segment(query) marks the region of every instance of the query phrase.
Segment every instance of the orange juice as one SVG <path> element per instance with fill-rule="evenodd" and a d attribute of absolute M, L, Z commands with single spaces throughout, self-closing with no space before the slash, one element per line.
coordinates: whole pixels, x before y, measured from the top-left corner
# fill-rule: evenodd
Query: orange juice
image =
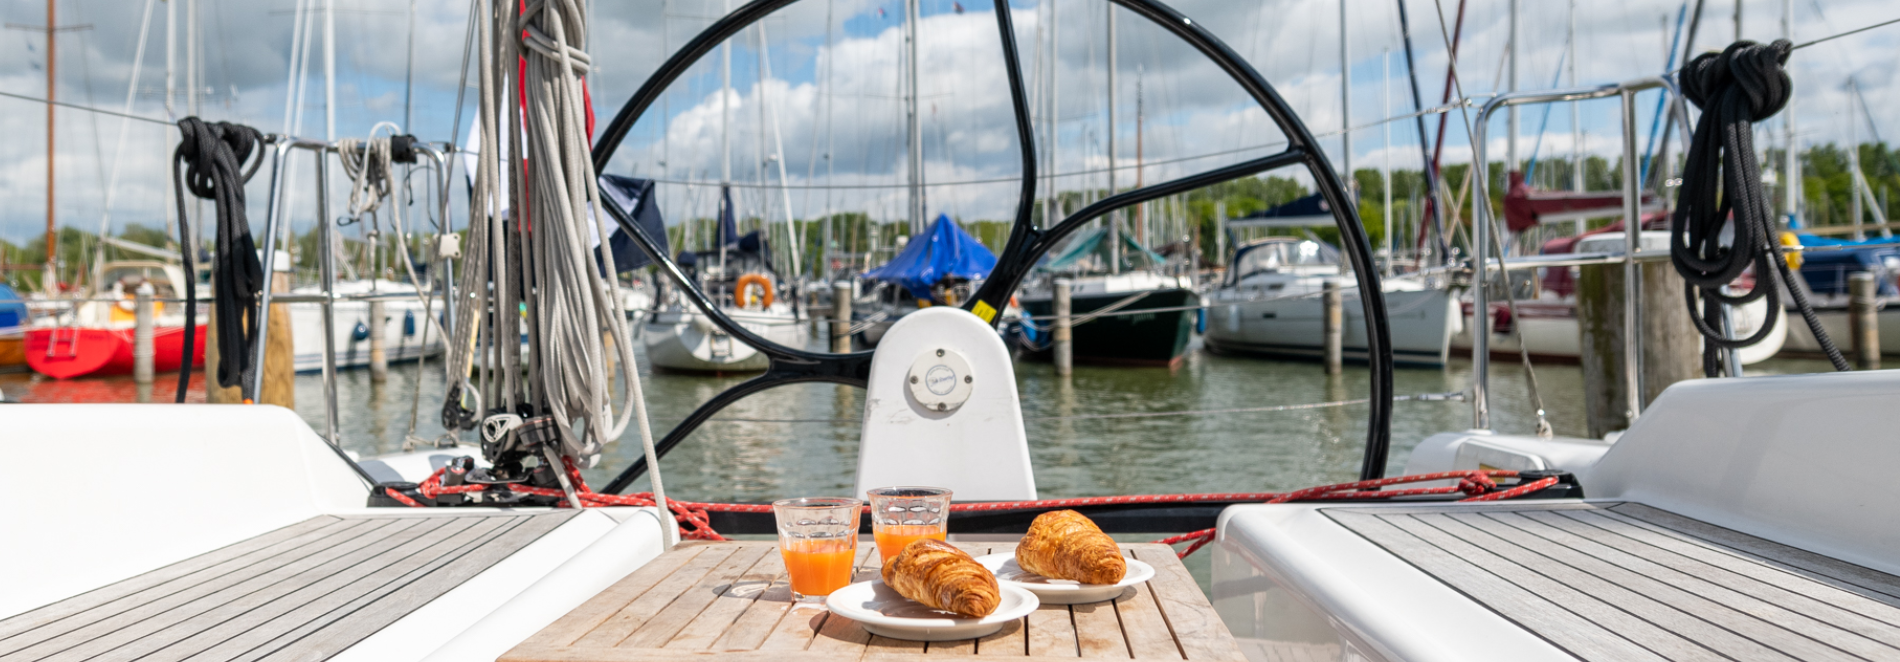
<path fill-rule="evenodd" d="M 875 533 L 875 538 L 882 561 L 887 561 L 898 554 L 911 543 L 919 539 L 929 538 L 944 542 L 946 538 L 945 528 L 939 525 L 891 525 L 880 527 Z"/>
<path fill-rule="evenodd" d="M 836 539 L 818 540 L 807 539 L 781 542 L 781 551 L 793 591 L 799 595 L 812 596 L 824 596 L 849 584 L 852 578 L 855 553 L 855 539 Z"/>

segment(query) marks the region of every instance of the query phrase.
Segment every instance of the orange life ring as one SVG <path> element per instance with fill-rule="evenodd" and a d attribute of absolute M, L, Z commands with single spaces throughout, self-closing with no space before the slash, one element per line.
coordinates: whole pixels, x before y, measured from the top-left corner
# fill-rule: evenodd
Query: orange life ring
<path fill-rule="evenodd" d="M 739 277 L 734 285 L 735 301 L 743 308 L 749 308 L 751 304 L 750 286 L 756 283 L 761 289 L 762 293 L 758 299 L 761 309 L 768 308 L 773 304 L 775 297 L 773 286 L 769 278 L 762 274 L 756 273 L 748 273 Z"/>

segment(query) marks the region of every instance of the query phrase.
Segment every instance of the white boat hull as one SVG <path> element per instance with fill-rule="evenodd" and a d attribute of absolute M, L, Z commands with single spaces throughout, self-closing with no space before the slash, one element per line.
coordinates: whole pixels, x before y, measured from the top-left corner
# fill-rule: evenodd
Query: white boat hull
<path fill-rule="evenodd" d="M 1281 298 L 1249 302 L 1232 290 L 1222 290 L 1210 304 L 1204 338 L 1207 347 L 1222 352 L 1307 357 L 1320 357 L 1323 353 L 1323 302 L 1317 297 Z M 1457 303 L 1448 290 L 1440 289 L 1389 291 L 1386 296 L 1394 358 L 1400 363 L 1420 365 L 1442 365 L 1447 361 L 1452 336 L 1460 331 L 1460 317 L 1456 312 Z M 1366 345 L 1362 308 L 1355 290 L 1342 292 L 1342 306 L 1345 318 L 1342 330 L 1342 350 L 1345 357 L 1364 361 Z"/>
<path fill-rule="evenodd" d="M 668 370 L 715 373 L 761 371 L 769 367 L 768 357 L 719 329 L 707 316 L 697 311 L 676 308 L 653 313 L 645 318 L 641 334 L 648 360 L 654 367 Z M 729 310 L 728 314 L 744 328 L 769 340 L 793 347 L 801 347 L 800 323 L 788 307 L 780 304 L 763 311 Z"/>
<path fill-rule="evenodd" d="M 427 332 L 428 343 L 423 343 L 424 327 L 428 325 L 422 302 L 414 296 L 415 287 L 404 283 L 377 281 L 374 292 L 404 295 L 384 301 L 386 320 L 382 329 L 386 356 L 389 363 L 411 361 L 441 353 L 444 345 L 439 333 L 432 329 Z M 364 368 L 370 364 L 370 340 L 356 337 L 357 324 L 361 323 L 373 332 L 369 317 L 370 303 L 365 301 L 339 301 L 334 304 L 332 339 L 338 369 Z M 319 372 L 323 366 L 323 321 L 321 304 L 312 303 L 289 304 L 291 319 L 295 370 L 300 373 Z M 372 291 L 368 281 L 338 282 L 335 289 L 338 295 L 364 295 Z M 442 316 L 442 303 L 438 300 L 431 307 L 429 315 Z M 301 288 L 292 291 L 300 294 L 320 292 L 315 288 Z"/>
<path fill-rule="evenodd" d="M 1562 361 L 1577 361 L 1581 355 L 1581 338 L 1573 299 L 1558 301 L 1517 301 L 1517 331 L 1494 324 L 1488 346 L 1494 356 L 1516 357 L 1520 350 L 1519 336 L 1533 358 Z M 1738 351 L 1742 365 L 1752 365 L 1773 357 L 1785 347 L 1793 347 L 1796 331 L 1806 336 L 1805 326 L 1801 324 L 1789 325 L 1787 315 L 1778 316 L 1775 326 L 1762 341 Z M 1743 337 L 1755 333 L 1766 314 L 1765 299 L 1735 309 L 1735 321 Z M 1470 331 L 1476 323 L 1465 305 L 1463 328 L 1452 338 L 1452 348 L 1469 355 L 1472 345 Z M 1490 306 L 1495 320 L 1505 304 L 1495 303 Z M 1845 334 L 1845 321 L 1840 327 Z M 1900 343 L 1900 334 L 1896 334 L 1896 341 Z"/>

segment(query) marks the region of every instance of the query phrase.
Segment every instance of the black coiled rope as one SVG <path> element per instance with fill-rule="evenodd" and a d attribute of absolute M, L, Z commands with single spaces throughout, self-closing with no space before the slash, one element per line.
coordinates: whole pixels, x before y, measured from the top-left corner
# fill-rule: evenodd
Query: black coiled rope
<path fill-rule="evenodd" d="M 1827 335 L 1801 289 L 1794 281 L 1774 233 L 1773 218 L 1752 141 L 1754 123 L 1771 117 L 1786 105 L 1792 93 L 1792 82 L 1783 67 L 1793 47 L 1786 39 L 1765 45 L 1739 40 L 1720 53 L 1706 53 L 1693 59 L 1681 74 L 1682 95 L 1703 111 L 1686 154 L 1683 182 L 1671 229 L 1671 255 L 1674 266 L 1690 287 L 1685 290 L 1691 319 L 1704 338 L 1704 374 L 1717 376 L 1719 350 L 1751 346 L 1766 337 L 1782 314 L 1779 293 L 1783 285 L 1836 370 L 1849 370 L 1846 360 Z M 1739 306 L 1767 297 L 1767 316 L 1759 329 L 1748 338 L 1730 339 L 1721 331 L 1722 305 Z M 1727 294 L 1722 289 L 1752 266 L 1756 277 L 1752 289 L 1740 295 Z M 1725 243 L 1721 234 L 1733 215 L 1732 238 Z"/>
<path fill-rule="evenodd" d="M 185 191 L 215 202 L 216 244 L 213 286 L 220 361 L 217 378 L 220 387 L 238 386 L 253 368 L 250 349 L 257 334 L 255 307 L 258 294 L 268 285 L 253 242 L 246 213 L 244 184 L 255 174 L 264 159 L 263 134 L 252 127 L 224 122 L 208 122 L 190 116 L 177 122 L 182 138 L 174 153 L 173 179 L 179 222 L 179 241 L 186 277 L 185 338 L 175 402 L 185 402 L 196 339 L 196 273 L 194 263 L 195 244 L 192 239 L 185 207 Z"/>

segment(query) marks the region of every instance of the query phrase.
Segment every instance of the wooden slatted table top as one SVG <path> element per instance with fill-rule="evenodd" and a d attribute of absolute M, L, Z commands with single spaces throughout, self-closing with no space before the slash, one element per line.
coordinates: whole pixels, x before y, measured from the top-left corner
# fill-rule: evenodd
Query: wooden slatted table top
<path fill-rule="evenodd" d="M 776 541 L 686 544 L 651 561 L 502 656 L 502 662 L 575 662 L 652 661 L 715 658 L 777 661 L 857 659 L 887 661 L 965 657 L 1010 657 L 1040 660 L 1079 658 L 1242 661 L 1246 658 L 1172 548 L 1154 544 L 1124 544 L 1124 553 L 1154 566 L 1156 578 L 1128 590 L 1118 600 L 1088 605 L 1042 605 L 1036 612 L 982 639 L 930 643 L 895 640 L 869 634 L 853 620 L 829 614 L 821 604 L 793 604 Z M 874 579 L 879 568 L 875 544 L 860 542 L 855 582 Z M 1014 544 L 958 543 L 973 556 L 1013 551 Z"/>

